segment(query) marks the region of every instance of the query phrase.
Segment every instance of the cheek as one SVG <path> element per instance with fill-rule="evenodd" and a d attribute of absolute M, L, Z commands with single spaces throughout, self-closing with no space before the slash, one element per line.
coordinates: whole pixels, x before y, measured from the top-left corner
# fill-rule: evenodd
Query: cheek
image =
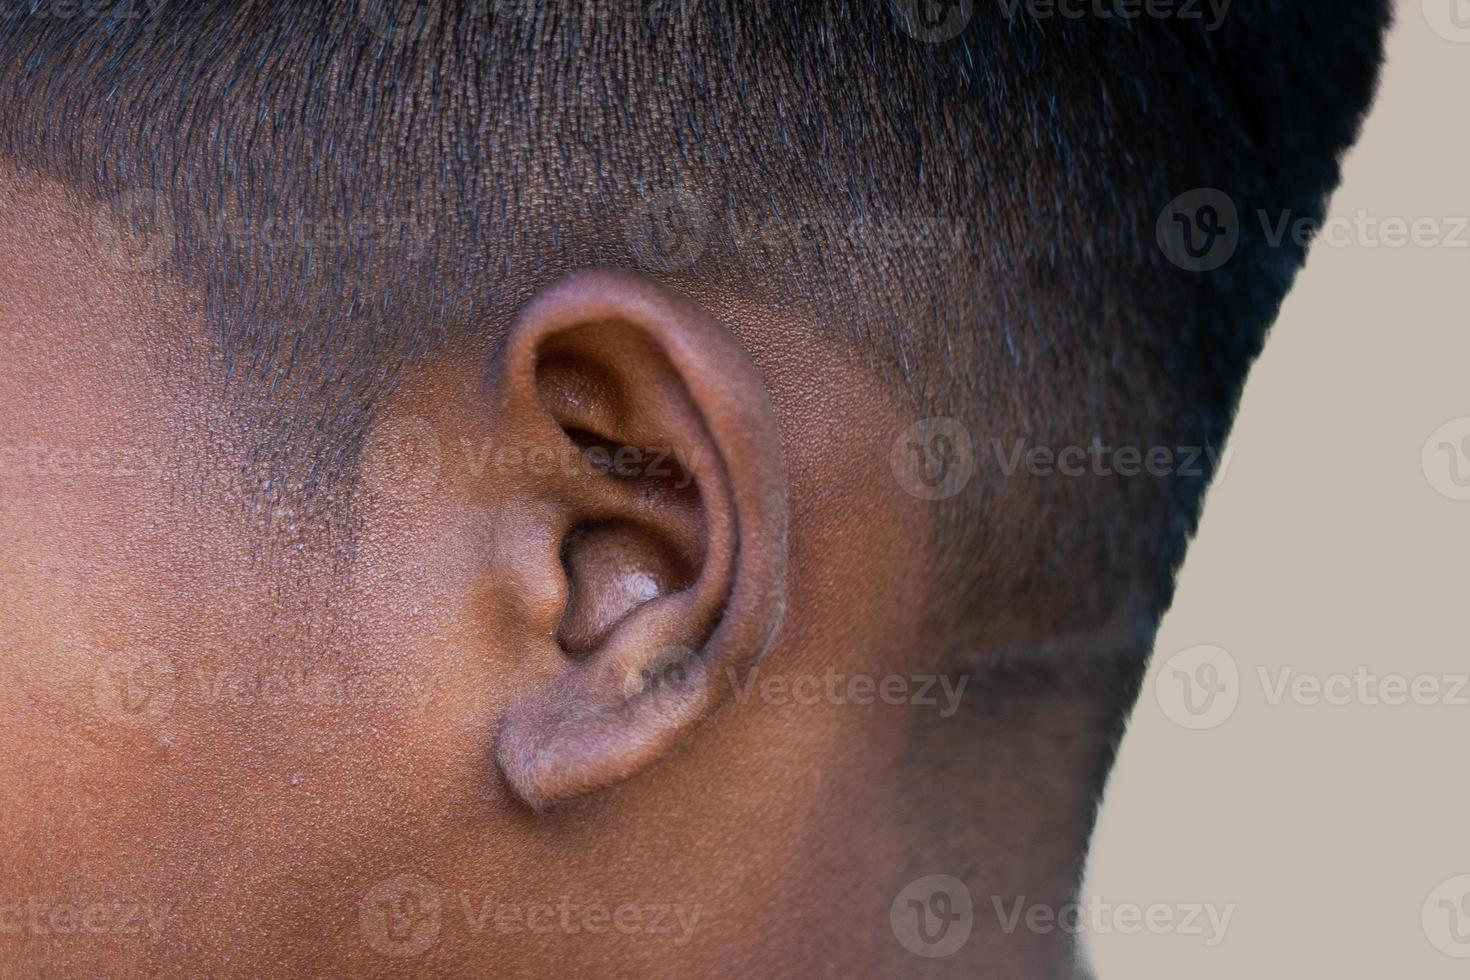
<path fill-rule="evenodd" d="M 350 575 L 340 582 L 292 587 L 255 576 L 240 536 L 205 532 L 198 511 L 175 510 L 168 495 L 141 492 L 113 508 L 75 499 L 59 511 L 11 496 L 4 504 L 12 546 L 5 549 L 4 656 L 0 658 L 0 734 L 8 759 L 0 771 L 0 844 L 18 892 L 76 904 L 102 896 L 138 897 L 170 909 L 166 948 L 104 940 L 57 954 L 80 973 L 142 953 L 151 965 L 176 954 L 207 965 L 259 948 L 321 956 L 333 946 L 320 938 L 355 920 L 358 899 L 374 886 L 364 869 L 404 868 L 443 884 L 499 864 L 484 829 L 505 808 L 490 753 L 506 689 L 496 681 L 500 667 L 517 656 L 497 627 L 498 594 L 481 570 L 484 529 L 475 512 L 440 510 L 434 522 L 376 515 Z M 363 945 L 356 931 L 348 929 L 344 956 Z"/>
<path fill-rule="evenodd" d="M 333 956 L 333 936 L 347 952 L 367 949 L 356 927 L 358 901 L 388 867 L 454 883 L 456 870 L 437 865 L 447 853 L 464 869 L 496 864 L 482 827 L 498 813 L 490 743 L 505 691 L 493 680 L 497 666 L 517 656 L 496 630 L 502 598 L 481 572 L 484 535 L 472 513 L 428 504 L 378 498 L 354 573 L 343 580 L 283 579 L 263 572 L 255 532 L 227 478 L 246 469 L 246 450 L 222 437 L 238 427 L 204 392 L 179 390 L 177 374 L 155 370 L 164 357 L 141 340 L 162 322 L 187 333 L 186 316 L 153 297 L 130 296 L 102 275 L 77 275 L 90 261 L 54 229 L 37 235 L 48 247 L 10 254 L 9 223 L 0 232 L 0 440 L 0 855 L 0 907 L 30 901 L 57 920 L 119 902 L 153 913 L 161 931 L 33 933 L 0 942 L 0 976 L 24 972 L 16 961 L 42 956 L 59 975 L 234 973 L 254 948 L 301 962 Z M 64 289 L 50 288 L 39 255 L 70 272 Z"/>
<path fill-rule="evenodd" d="M 0 945 L 0 975 L 18 974 L 7 957 L 43 956 L 57 973 L 98 976 L 140 961 L 161 973 L 214 963 L 221 971 L 253 945 L 292 949 L 297 931 L 325 935 L 353 909 L 356 868 L 426 864 L 427 838 L 444 832 L 438 802 L 484 791 L 490 710 L 463 697 L 484 656 L 439 622 L 441 610 L 406 605 L 404 584 L 429 581 L 430 555 L 447 553 L 428 539 L 364 586 L 372 601 L 349 602 L 308 580 L 289 582 L 265 575 L 238 496 L 208 478 L 241 471 L 243 453 L 217 438 L 231 428 L 199 399 L 176 401 L 168 377 L 152 374 L 150 353 L 121 335 L 102 344 L 66 323 L 136 323 L 136 315 L 93 295 L 78 308 L 23 311 L 0 339 L 0 740 L 5 755 L 0 767 L 0 904 L 35 902 L 43 929 Z M 107 932 L 51 929 L 88 909 L 93 927 L 117 902 L 154 913 L 161 936 L 145 925 Z M 427 812 L 421 827 L 404 828 L 401 813 Z M 38 324 L 45 324 L 55 344 L 33 342 Z"/>

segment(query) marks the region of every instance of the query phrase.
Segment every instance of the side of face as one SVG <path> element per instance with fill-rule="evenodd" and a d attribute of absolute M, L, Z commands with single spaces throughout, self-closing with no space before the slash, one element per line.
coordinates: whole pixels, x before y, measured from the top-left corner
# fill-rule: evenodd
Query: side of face
<path fill-rule="evenodd" d="M 0 957 L 68 972 L 226 970 L 246 963 L 258 976 L 355 970 L 376 975 L 583 972 L 614 961 L 644 972 L 729 973 L 755 935 L 792 965 L 833 955 L 794 908 L 846 923 L 844 953 L 885 933 L 886 910 L 874 904 L 904 845 L 882 809 L 903 761 L 906 710 L 831 697 L 830 676 L 880 678 L 921 668 L 930 509 L 895 482 L 888 454 L 906 421 L 895 397 L 800 317 L 626 273 L 594 270 L 546 284 L 512 324 L 410 370 L 368 433 L 352 495 L 350 549 L 329 551 L 310 511 L 275 510 L 270 534 L 239 488 L 254 445 L 210 369 L 208 331 L 191 296 L 146 282 L 77 227 L 66 204 L 33 187 L 6 187 L 0 294 L 24 298 L 0 319 L 0 430 L 8 433 L 0 499 L 7 545 L 0 557 L 0 727 L 13 763 L 0 769 L 0 834 L 13 888 L 0 926 L 19 926 Z M 874 894 L 837 893 L 790 869 L 818 864 L 873 867 Z"/>

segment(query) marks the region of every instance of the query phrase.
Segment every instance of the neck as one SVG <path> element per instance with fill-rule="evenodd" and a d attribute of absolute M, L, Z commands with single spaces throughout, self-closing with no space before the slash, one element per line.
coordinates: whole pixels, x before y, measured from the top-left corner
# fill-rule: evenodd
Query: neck
<path fill-rule="evenodd" d="M 825 770 L 791 857 L 770 872 L 779 883 L 771 892 L 749 894 L 760 906 L 763 966 L 769 975 L 1079 978 L 1073 922 L 1067 918 L 1080 876 L 1080 858 L 1091 824 L 1098 759 L 1056 746 L 1091 745 L 1078 734 L 1095 732 L 1096 717 L 1085 701 L 1053 696 L 1042 702 L 1010 702 L 1002 709 L 978 703 L 945 719 L 936 710 L 912 719 L 890 752 L 853 751 L 848 765 Z M 1047 731 L 1047 737 L 1019 738 L 1017 731 Z M 1017 725 L 1045 720 L 1045 730 Z"/>

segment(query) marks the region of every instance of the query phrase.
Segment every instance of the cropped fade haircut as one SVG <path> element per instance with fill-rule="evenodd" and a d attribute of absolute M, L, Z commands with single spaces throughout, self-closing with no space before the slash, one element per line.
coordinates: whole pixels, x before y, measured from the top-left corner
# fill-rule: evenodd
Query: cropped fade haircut
<path fill-rule="evenodd" d="M 1386 0 L 1235 0 L 1223 17 L 1046 17 L 1026 2 L 672 2 L 281 0 L 79 2 L 63 16 L 51 0 L 10 2 L 0 30 L 0 158 L 21 172 L 58 178 L 138 223 L 168 227 L 168 268 L 201 296 L 241 404 L 265 404 L 251 478 L 268 503 L 346 500 L 367 431 L 405 367 L 498 332 L 537 288 L 568 269 L 604 263 L 708 283 L 800 311 L 857 352 L 923 416 L 959 418 L 978 445 L 1221 446 L 1246 373 L 1305 254 L 1300 242 L 1268 243 L 1258 223 L 1241 220 L 1236 253 L 1220 268 L 1199 272 L 1170 262 L 1155 236 L 1159 215 L 1180 193 L 1211 187 L 1249 213 L 1318 218 L 1375 87 Z M 1061 480 L 1002 474 L 983 451 L 974 480 L 944 505 L 945 568 L 959 595 L 1017 602 L 1064 594 L 1083 619 L 1102 619 L 1125 588 L 1139 588 L 1152 615 L 1165 606 L 1209 473 Z M 927 29 L 957 11 L 969 19 L 954 37 Z M 1091 582 L 1081 597 L 1060 583 Z"/>

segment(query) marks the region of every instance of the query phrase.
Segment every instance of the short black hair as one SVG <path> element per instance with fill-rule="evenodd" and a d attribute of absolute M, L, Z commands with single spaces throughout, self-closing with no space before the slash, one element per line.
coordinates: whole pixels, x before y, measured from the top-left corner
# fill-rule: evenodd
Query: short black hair
<path fill-rule="evenodd" d="M 696 278 L 801 309 L 861 354 L 923 415 L 959 418 L 980 445 L 1221 446 L 1247 371 L 1306 251 L 1294 240 L 1274 246 L 1247 220 L 1229 262 L 1208 270 L 1173 261 L 1157 234 L 1169 201 L 1203 188 L 1249 213 L 1319 218 L 1374 89 L 1388 12 L 1386 0 L 1235 0 L 1216 23 L 1201 4 L 1162 4 L 1168 16 L 1062 16 L 1037 3 L 917 0 L 843 4 L 661 0 L 649 3 L 370 0 L 80 3 L 63 16 L 49 0 L 26 0 L 0 22 L 0 157 L 20 171 L 60 178 L 95 200 L 127 201 L 128 217 L 168 227 L 172 269 L 202 296 L 231 384 L 254 400 L 268 392 L 257 489 L 268 497 L 343 499 L 320 488 L 352 480 L 365 432 L 405 365 L 501 327 L 540 285 L 574 267 L 607 263 Z M 1136 587 L 1147 619 L 1164 609 L 1210 473 L 1061 480 L 1000 473 L 987 455 L 972 481 L 947 503 L 946 574 L 973 609 L 1060 596 L 1083 622 L 1099 622 Z"/>

